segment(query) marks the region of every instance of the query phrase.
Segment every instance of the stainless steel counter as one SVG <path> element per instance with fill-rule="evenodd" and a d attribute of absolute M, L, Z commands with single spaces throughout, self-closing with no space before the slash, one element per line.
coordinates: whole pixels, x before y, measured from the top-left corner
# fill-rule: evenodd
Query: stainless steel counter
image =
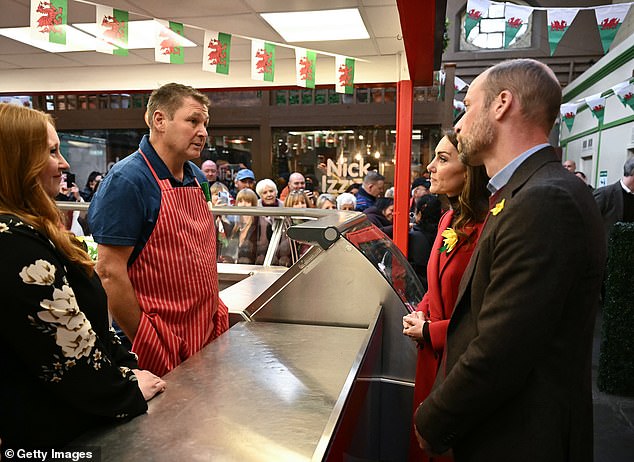
<path fill-rule="evenodd" d="M 76 441 L 72 445 L 101 446 L 103 461 L 176 461 L 286 461 L 321 460 L 332 431 L 369 341 L 371 329 L 259 322 L 238 323 L 207 347 L 165 376 L 168 386 L 167 391 L 150 402 L 148 414 L 140 416 L 125 424 L 95 431 Z"/>

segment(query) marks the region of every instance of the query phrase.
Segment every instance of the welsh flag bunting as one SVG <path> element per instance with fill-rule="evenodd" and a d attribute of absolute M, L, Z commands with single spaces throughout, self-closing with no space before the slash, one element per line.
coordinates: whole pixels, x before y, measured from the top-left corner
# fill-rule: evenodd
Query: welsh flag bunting
<path fill-rule="evenodd" d="M 505 5 L 505 23 L 504 44 L 504 48 L 508 48 L 509 44 L 513 41 L 522 26 L 528 22 L 529 18 L 532 13 L 533 9 L 529 7 L 525 7 L 507 3 Z"/>
<path fill-rule="evenodd" d="M 568 128 L 568 131 L 571 131 L 577 111 L 578 107 L 576 103 L 569 103 L 567 104 L 562 104 L 560 107 L 560 112 L 562 120 Z"/>
<path fill-rule="evenodd" d="M 628 106 L 632 109 L 634 109 L 634 83 L 623 82 L 620 84 L 612 87 L 612 89 L 619 100 L 624 106 Z"/>
<path fill-rule="evenodd" d="M 231 34 L 206 30 L 204 40 L 205 47 L 203 51 L 202 69 L 205 71 L 228 75 L 229 71 L 231 40 Z"/>
<path fill-rule="evenodd" d="M 490 4 L 490 0 L 468 0 L 466 9 L 467 13 L 465 21 L 465 39 L 468 39 L 469 35 L 474 27 L 478 25 L 483 15 L 488 11 Z"/>
<path fill-rule="evenodd" d="M 456 92 L 460 92 L 461 91 L 466 87 L 468 86 L 468 84 L 460 78 L 457 76 L 455 76 L 454 83 L 454 87 Z"/>
<path fill-rule="evenodd" d="M 302 48 L 295 48 L 296 64 L 296 80 L 298 86 L 308 88 L 315 88 L 316 57 L 316 52 Z"/>
<path fill-rule="evenodd" d="M 453 100 L 453 120 L 455 121 L 458 117 L 458 116 L 464 112 L 466 108 L 463 102 L 457 100 Z"/>
<path fill-rule="evenodd" d="M 30 22 L 31 36 L 36 39 L 64 45 L 66 44 L 67 6 L 67 0 L 53 0 L 47 1 L 35 0 L 31 0 L 30 9 Z"/>
<path fill-rule="evenodd" d="M 579 9 L 575 8 L 567 8 L 551 9 L 547 9 L 548 29 L 548 37 L 551 57 L 554 53 L 556 48 L 578 13 Z"/>
<path fill-rule="evenodd" d="M 100 40 L 96 50 L 98 52 L 123 56 L 128 56 L 128 33 L 129 15 L 127 11 L 115 9 L 108 6 L 96 5 L 96 16 L 97 36 Z"/>
<path fill-rule="evenodd" d="M 585 101 L 594 116 L 596 117 L 600 124 L 602 124 L 604 119 L 605 105 L 606 98 L 600 96 L 600 94 L 595 95 L 591 96 L 585 98 Z"/>
<path fill-rule="evenodd" d="M 628 12 L 630 7 L 630 3 L 625 3 L 598 7 L 594 8 L 600 35 L 605 54 L 609 49 L 624 19 Z"/>
<path fill-rule="evenodd" d="M 179 36 L 184 36 L 184 28 L 182 23 L 158 19 L 154 19 L 158 24 L 155 45 L 155 61 L 160 62 L 174 64 L 184 64 L 184 48 L 180 45 Z"/>
<path fill-rule="evenodd" d="M 275 62 L 275 45 L 261 40 L 252 40 L 251 55 L 251 79 L 256 80 L 271 82 L 274 82 Z"/>
<path fill-rule="evenodd" d="M 335 69 L 336 73 L 335 78 L 335 91 L 338 93 L 353 94 L 354 88 L 354 80 L 355 60 L 352 58 L 348 58 L 344 56 L 336 56 L 335 63 Z"/>

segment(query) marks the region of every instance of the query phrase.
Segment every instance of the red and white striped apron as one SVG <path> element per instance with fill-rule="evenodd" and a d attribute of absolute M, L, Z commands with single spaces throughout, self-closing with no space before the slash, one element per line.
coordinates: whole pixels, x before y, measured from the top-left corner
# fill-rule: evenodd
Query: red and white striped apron
<path fill-rule="evenodd" d="M 140 368 L 149 370 L 157 375 L 162 376 L 228 329 L 228 310 L 219 298 L 216 258 L 216 240 L 214 223 L 200 186 L 174 188 L 168 179 L 160 180 L 146 156 L 140 152 L 161 189 L 161 201 L 159 215 L 154 229 L 148 241 L 127 272 L 134 288 L 141 310 L 141 320 L 131 349 L 138 355 Z"/>

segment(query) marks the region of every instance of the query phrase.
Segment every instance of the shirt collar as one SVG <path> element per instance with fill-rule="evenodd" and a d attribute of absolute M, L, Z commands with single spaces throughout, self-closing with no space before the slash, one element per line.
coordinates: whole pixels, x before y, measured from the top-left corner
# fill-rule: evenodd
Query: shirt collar
<path fill-rule="evenodd" d="M 148 135 L 144 135 L 139 146 L 141 151 L 145 154 L 160 180 L 169 179 L 172 186 L 189 186 L 197 180 L 189 162 L 184 162 L 184 176 L 182 182 L 174 177 L 164 162 L 160 157 L 150 142 Z"/>
<path fill-rule="evenodd" d="M 543 143 L 529 149 L 514 159 L 510 162 L 496 174 L 492 177 L 487 185 L 487 188 L 491 194 L 494 194 L 505 186 L 519 166 L 529 157 L 536 152 L 550 145 L 547 143 Z"/>
<path fill-rule="evenodd" d="M 633 191 L 624 183 L 622 179 L 620 181 L 621 186 L 625 192 L 630 194 L 634 194 L 634 191 Z"/>

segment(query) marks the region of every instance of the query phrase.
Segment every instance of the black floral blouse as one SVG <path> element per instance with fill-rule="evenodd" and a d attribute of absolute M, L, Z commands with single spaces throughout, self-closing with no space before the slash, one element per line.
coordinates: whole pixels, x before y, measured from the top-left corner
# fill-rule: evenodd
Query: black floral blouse
<path fill-rule="evenodd" d="M 48 239 L 15 216 L 0 215 L 0 386 L 0 437 L 3 447 L 61 447 L 89 428 L 100 424 L 125 420 L 145 412 L 147 406 L 131 368 L 138 368 L 135 355 L 125 350 L 109 325 L 105 293 L 97 276 L 89 277 L 77 266 L 67 261 Z"/>

